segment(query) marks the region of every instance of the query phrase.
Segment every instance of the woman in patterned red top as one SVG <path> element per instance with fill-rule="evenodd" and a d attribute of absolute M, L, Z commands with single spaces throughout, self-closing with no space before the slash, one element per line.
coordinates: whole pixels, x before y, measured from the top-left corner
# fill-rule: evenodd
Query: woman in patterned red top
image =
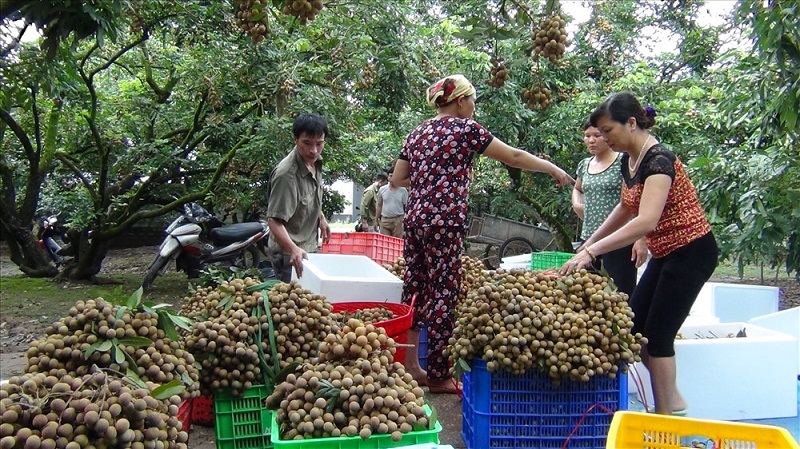
<path fill-rule="evenodd" d="M 436 116 L 425 121 L 409 134 L 396 164 L 394 174 L 400 185 L 409 185 L 409 195 L 404 220 L 404 255 L 406 266 L 404 278 L 403 301 L 408 305 L 413 295 L 417 293 L 414 322 L 408 336 L 409 344 L 418 344 L 420 326 L 428 326 L 428 373 L 419 366 L 418 351 L 407 351 L 406 368 L 420 384 L 428 384 L 431 393 L 456 393 L 449 370 L 448 361 L 443 354 L 453 329 L 455 320 L 453 313 L 461 284 L 460 261 L 466 230 L 469 188 L 471 183 L 473 158 L 481 154 L 522 170 L 549 173 L 561 187 L 574 181 L 565 171 L 545 160 L 509 146 L 493 136 L 489 131 L 472 119 L 475 109 L 475 89 L 463 75 L 451 75 L 433 84 L 427 91 L 427 101 L 439 111 Z"/>
<path fill-rule="evenodd" d="M 650 371 L 656 414 L 684 414 L 687 404 L 677 388 L 674 340 L 680 327 L 685 320 L 697 295 L 716 267 L 718 259 L 718 248 L 696 192 L 679 159 L 656 140 L 647 130 L 654 124 L 655 110 L 644 110 L 634 96 L 628 93 L 617 93 L 605 100 L 591 115 L 592 125 L 598 127 L 608 143 L 614 150 L 626 153 L 622 157 L 623 192 L 621 201 L 604 222 L 585 243 L 582 250 L 563 266 L 561 272 L 565 273 L 589 265 L 597 256 L 629 244 L 644 236 L 648 237 L 648 247 L 653 255 L 630 300 L 634 315 L 633 332 L 639 332 L 648 340 L 642 352 L 642 360 Z"/>

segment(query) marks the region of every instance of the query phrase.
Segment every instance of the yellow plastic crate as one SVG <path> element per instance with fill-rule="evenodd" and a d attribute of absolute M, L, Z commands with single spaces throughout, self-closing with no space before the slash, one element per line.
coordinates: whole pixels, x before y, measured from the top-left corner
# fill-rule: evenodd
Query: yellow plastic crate
<path fill-rule="evenodd" d="M 693 448 L 693 442 L 704 443 L 706 448 L 725 449 L 800 449 L 800 446 L 786 429 L 774 426 L 700 419 L 625 411 L 617 411 L 613 417 L 606 444 L 606 449 L 666 449 Z"/>

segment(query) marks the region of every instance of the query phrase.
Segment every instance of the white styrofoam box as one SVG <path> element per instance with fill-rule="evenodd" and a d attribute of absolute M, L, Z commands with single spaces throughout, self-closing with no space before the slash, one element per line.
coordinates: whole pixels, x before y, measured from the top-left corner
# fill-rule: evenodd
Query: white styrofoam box
<path fill-rule="evenodd" d="M 792 336 L 761 327 L 753 324 L 737 322 L 702 326 L 683 326 L 680 331 L 684 338 L 675 341 L 678 387 L 688 403 L 688 416 L 696 418 L 730 420 L 797 417 L 797 386 L 798 340 Z M 649 373 L 642 364 L 635 364 L 636 369 L 642 380 L 648 405 L 654 404 Z M 726 338 L 730 334 L 735 334 L 743 329 L 747 336 L 743 338 Z"/>
<path fill-rule="evenodd" d="M 294 270 L 292 278 L 297 280 L 305 288 L 325 296 L 331 302 L 350 302 L 359 301 L 400 303 L 402 293 L 403 282 L 387 270 L 368 257 L 361 255 L 322 254 L 313 253 L 308 255 L 309 259 L 304 261 L 303 276 L 298 279 Z"/>
<path fill-rule="evenodd" d="M 715 316 L 714 305 L 714 287 L 715 283 L 711 282 L 706 282 L 699 293 L 692 306 L 690 312 L 690 316 L 696 315 L 707 316 Z"/>
<path fill-rule="evenodd" d="M 692 315 L 690 314 L 683 323 L 682 326 L 701 326 L 713 324 L 719 324 L 720 322 L 719 318 L 715 316 L 711 315 L 699 315 L 701 314 Z"/>
<path fill-rule="evenodd" d="M 791 335 L 800 340 L 800 307 L 793 308 L 756 317 L 749 320 L 749 322 L 758 326 Z M 798 377 L 800 377 L 800 354 L 798 354 Z M 800 351 L 800 344 L 798 344 L 798 351 Z"/>
<path fill-rule="evenodd" d="M 532 253 L 523 254 L 502 258 L 502 263 L 513 264 L 521 263 L 525 263 L 529 268 L 531 263 Z"/>
<path fill-rule="evenodd" d="M 521 268 L 524 269 L 529 269 L 530 267 L 530 261 L 526 263 L 510 263 L 504 262 L 499 265 L 499 268 L 506 269 L 506 270 L 517 269 Z"/>
<path fill-rule="evenodd" d="M 714 310 L 713 315 L 719 317 L 721 322 L 745 322 L 752 318 L 778 311 L 779 299 L 779 288 L 770 286 L 724 283 L 712 283 Z"/>

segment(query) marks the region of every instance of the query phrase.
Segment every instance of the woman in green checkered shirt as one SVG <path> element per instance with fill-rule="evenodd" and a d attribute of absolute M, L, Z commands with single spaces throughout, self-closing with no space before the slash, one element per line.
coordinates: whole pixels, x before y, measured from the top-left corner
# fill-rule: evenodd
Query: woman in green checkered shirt
<path fill-rule="evenodd" d="M 621 154 L 611 150 L 603 138 L 601 132 L 587 121 L 583 126 L 584 134 L 584 141 L 591 156 L 581 161 L 577 170 L 576 182 L 572 194 L 572 205 L 577 215 L 583 220 L 581 240 L 585 241 L 603 222 L 620 200 L 622 179 L 621 170 Z M 597 269 L 604 268 L 620 290 L 630 296 L 636 284 L 637 276 L 637 268 L 647 260 L 646 242 L 642 239 L 634 244 L 600 256 L 592 265 Z"/>

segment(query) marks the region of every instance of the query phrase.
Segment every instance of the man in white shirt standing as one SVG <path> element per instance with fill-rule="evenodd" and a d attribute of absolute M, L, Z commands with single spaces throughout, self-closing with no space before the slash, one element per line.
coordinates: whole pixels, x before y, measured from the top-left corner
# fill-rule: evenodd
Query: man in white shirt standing
<path fill-rule="evenodd" d="M 376 213 L 380 227 L 380 233 L 386 235 L 402 238 L 403 234 L 403 223 L 404 211 L 409 195 L 407 189 L 396 185 L 393 179 L 394 166 L 388 173 L 388 184 L 379 189 L 377 197 L 377 209 Z"/>

